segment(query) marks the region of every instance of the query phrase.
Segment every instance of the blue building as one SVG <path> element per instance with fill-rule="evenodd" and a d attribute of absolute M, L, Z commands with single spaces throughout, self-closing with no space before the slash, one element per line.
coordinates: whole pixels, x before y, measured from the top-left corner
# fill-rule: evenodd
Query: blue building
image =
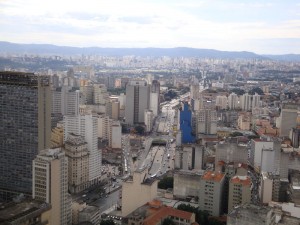
<path fill-rule="evenodd" d="M 182 132 L 182 143 L 193 143 L 195 142 L 195 138 L 192 134 L 192 111 L 191 111 L 187 102 L 186 102 L 184 103 L 183 104 L 183 109 L 180 110 L 180 118 L 179 116 L 180 122 L 180 129 Z"/>

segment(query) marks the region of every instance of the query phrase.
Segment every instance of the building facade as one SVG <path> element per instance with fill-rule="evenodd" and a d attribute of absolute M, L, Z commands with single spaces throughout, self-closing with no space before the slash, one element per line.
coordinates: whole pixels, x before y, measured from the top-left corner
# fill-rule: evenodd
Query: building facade
<path fill-rule="evenodd" d="M 67 157 L 68 161 L 68 188 L 71 193 L 77 193 L 81 192 L 89 187 L 89 155 L 88 151 L 87 144 L 82 136 L 73 134 L 69 134 L 65 143 L 65 153 Z"/>
<path fill-rule="evenodd" d="M 71 202 L 71 198 L 68 193 L 68 161 L 64 152 L 59 148 L 54 149 L 48 149 L 41 151 L 33 161 L 32 167 L 33 171 L 33 175 L 32 194 L 33 199 L 43 201 L 52 205 L 51 216 L 51 221 L 53 224 L 64 225 L 71 225 L 72 223 Z"/>
<path fill-rule="evenodd" d="M 51 129 L 51 102 L 50 81 L 48 76 L 39 76 L 31 73 L 9 72 L 0 72 L 0 150 L 0 199 L 9 200 L 15 195 L 19 193 L 31 194 L 32 190 L 32 161 L 41 150 L 50 147 Z"/>

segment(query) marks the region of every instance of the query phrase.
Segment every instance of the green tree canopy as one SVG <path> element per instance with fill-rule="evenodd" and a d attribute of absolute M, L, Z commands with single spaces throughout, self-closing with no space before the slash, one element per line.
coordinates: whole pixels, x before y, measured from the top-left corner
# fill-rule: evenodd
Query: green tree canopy
<path fill-rule="evenodd" d="M 158 186 L 158 188 L 163 189 L 173 188 L 173 179 L 174 181 L 173 177 L 164 177 L 163 179 L 159 181 Z"/>
<path fill-rule="evenodd" d="M 170 218 L 165 218 L 163 221 L 162 225 L 176 225 L 174 221 Z"/>
<path fill-rule="evenodd" d="M 143 135 L 144 133 L 145 128 L 143 126 L 139 125 L 135 127 L 135 130 L 138 134 Z"/>
<path fill-rule="evenodd" d="M 112 219 L 108 219 L 106 220 L 102 220 L 100 223 L 100 225 L 115 225 L 115 223 Z"/>

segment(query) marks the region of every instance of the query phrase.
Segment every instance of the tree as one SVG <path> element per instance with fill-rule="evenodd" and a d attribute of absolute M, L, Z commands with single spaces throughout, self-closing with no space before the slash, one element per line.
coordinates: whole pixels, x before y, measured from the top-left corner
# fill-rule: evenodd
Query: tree
<path fill-rule="evenodd" d="M 109 220 L 102 220 L 100 223 L 100 225 L 115 225 L 115 222 L 111 219 L 107 219 Z"/>
<path fill-rule="evenodd" d="M 159 181 L 158 186 L 158 188 L 163 189 L 173 188 L 173 177 L 164 177 L 163 179 Z"/>
<path fill-rule="evenodd" d="M 242 136 L 244 135 L 240 132 L 234 132 L 230 134 L 231 137 L 235 137 Z"/>
<path fill-rule="evenodd" d="M 165 218 L 163 221 L 162 225 L 175 225 L 175 222 L 170 218 Z"/>
<path fill-rule="evenodd" d="M 249 91 L 250 96 L 251 95 L 254 95 L 256 93 L 259 95 L 264 95 L 264 93 L 262 89 L 258 87 L 255 87 Z"/>
<path fill-rule="evenodd" d="M 231 94 L 232 92 L 238 95 L 242 95 L 246 93 L 245 92 L 243 89 L 237 88 L 235 88 L 231 90 Z"/>
<path fill-rule="evenodd" d="M 138 134 L 143 135 L 144 133 L 145 128 L 143 126 L 139 125 L 135 127 L 135 130 Z"/>

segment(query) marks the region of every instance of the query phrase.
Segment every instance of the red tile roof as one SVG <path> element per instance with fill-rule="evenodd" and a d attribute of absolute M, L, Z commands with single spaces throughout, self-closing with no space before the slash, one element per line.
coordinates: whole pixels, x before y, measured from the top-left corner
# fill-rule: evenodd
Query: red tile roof
<path fill-rule="evenodd" d="M 225 175 L 223 173 L 212 171 L 208 171 L 203 175 L 202 179 L 205 180 L 220 182 L 223 178 Z"/>
<path fill-rule="evenodd" d="M 159 223 L 161 221 L 170 216 L 171 216 L 187 220 L 191 220 L 193 213 L 188 212 L 180 210 L 165 206 L 162 206 L 159 210 L 150 216 L 146 218 L 143 222 L 144 225 L 155 225 Z"/>

